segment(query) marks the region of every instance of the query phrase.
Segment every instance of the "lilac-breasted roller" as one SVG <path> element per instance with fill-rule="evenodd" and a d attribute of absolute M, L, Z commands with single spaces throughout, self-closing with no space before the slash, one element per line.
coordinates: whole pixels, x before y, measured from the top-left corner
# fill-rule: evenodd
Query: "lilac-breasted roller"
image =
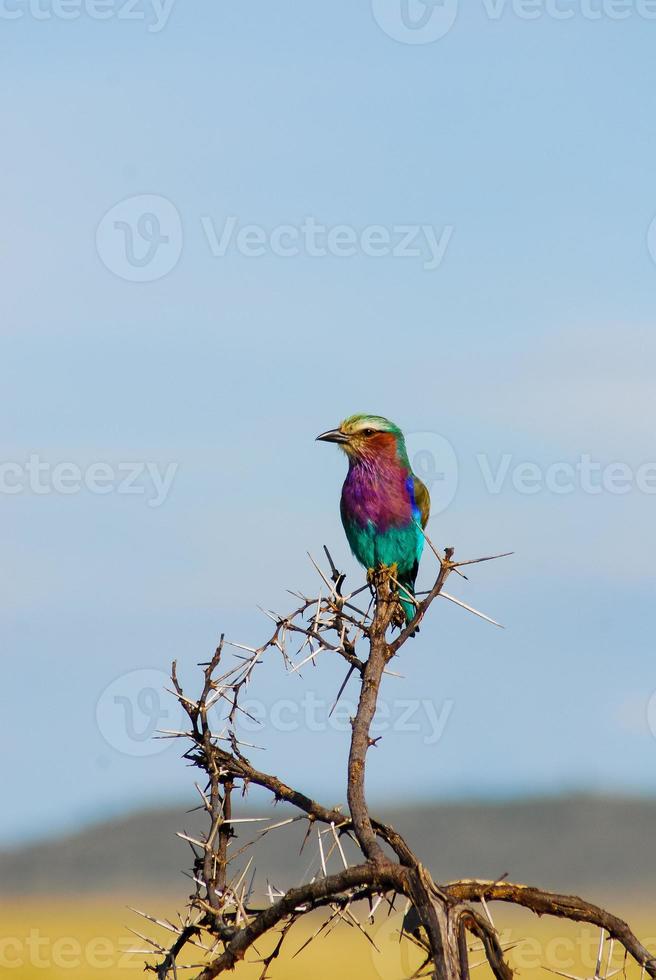
<path fill-rule="evenodd" d="M 347 454 L 349 466 L 341 497 L 341 518 L 350 547 L 358 561 L 369 570 L 396 565 L 396 578 L 400 584 L 399 598 L 407 623 L 414 617 L 415 607 L 404 590 L 414 596 L 415 583 L 424 542 L 422 530 L 429 519 L 430 497 L 427 488 L 412 471 L 403 434 L 395 424 L 380 416 L 358 414 L 344 420 L 338 428 L 318 435 L 317 440 L 336 443 Z"/>

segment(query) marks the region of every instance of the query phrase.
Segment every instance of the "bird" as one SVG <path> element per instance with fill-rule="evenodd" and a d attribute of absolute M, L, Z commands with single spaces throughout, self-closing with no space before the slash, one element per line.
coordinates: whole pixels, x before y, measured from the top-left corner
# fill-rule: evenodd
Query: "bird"
<path fill-rule="evenodd" d="M 398 599 L 403 613 L 400 625 L 410 623 L 416 613 L 415 584 L 424 543 L 423 531 L 430 515 L 430 497 L 428 489 L 412 470 L 403 433 L 397 425 L 382 416 L 366 414 L 357 414 L 347 418 L 336 428 L 322 433 L 316 437 L 317 441 L 336 443 L 348 458 L 348 472 L 342 489 L 340 508 L 342 524 L 350 547 L 357 560 L 367 569 L 370 578 L 376 570 L 390 568 L 400 586 Z"/>

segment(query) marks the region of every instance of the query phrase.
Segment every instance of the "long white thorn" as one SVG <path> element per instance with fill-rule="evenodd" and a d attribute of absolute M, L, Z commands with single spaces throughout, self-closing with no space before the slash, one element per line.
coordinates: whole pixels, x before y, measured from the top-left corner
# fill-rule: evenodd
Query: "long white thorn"
<path fill-rule="evenodd" d="M 328 588 L 331 594 L 336 596 L 335 586 L 326 576 L 322 570 L 309 552 L 308 551 L 308 556 L 314 567 Z"/>
<path fill-rule="evenodd" d="M 600 931 L 600 938 L 599 943 L 597 960 L 595 968 L 595 975 L 594 973 L 595 980 L 601 980 L 601 965 L 603 957 L 603 951 L 605 935 L 605 931 L 603 926 Z"/>
<path fill-rule="evenodd" d="M 461 561 L 454 563 L 455 567 L 460 567 L 475 564 L 482 563 L 506 557 L 512 556 L 515 552 L 508 552 L 476 559 Z"/>
<path fill-rule="evenodd" d="M 331 821 L 330 827 L 336 844 L 338 848 L 345 869 L 348 869 L 349 866 L 347 861 L 338 835 L 336 831 L 334 822 Z"/>
<path fill-rule="evenodd" d="M 487 622 L 499 628 L 504 629 L 504 626 L 490 617 L 477 610 L 473 607 L 465 603 L 461 600 L 453 596 L 442 591 L 439 595 L 461 607 Z"/>
<path fill-rule="evenodd" d="M 323 846 L 321 838 L 321 833 L 322 832 L 318 831 L 318 838 L 320 854 L 321 861 L 324 877 L 327 877 L 327 872 L 324 853 Z"/>

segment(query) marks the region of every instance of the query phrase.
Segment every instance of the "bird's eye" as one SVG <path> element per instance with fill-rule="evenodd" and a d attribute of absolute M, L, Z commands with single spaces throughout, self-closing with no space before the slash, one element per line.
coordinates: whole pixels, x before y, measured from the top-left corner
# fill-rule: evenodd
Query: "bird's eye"
<path fill-rule="evenodd" d="M 363 435 L 367 437 L 371 436 L 374 434 L 375 430 L 371 428 L 368 428 L 363 430 Z"/>

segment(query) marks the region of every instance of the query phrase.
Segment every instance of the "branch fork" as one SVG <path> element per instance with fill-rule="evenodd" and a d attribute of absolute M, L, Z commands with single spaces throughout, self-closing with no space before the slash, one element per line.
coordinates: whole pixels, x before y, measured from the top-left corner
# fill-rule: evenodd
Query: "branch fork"
<path fill-rule="evenodd" d="M 190 732 L 170 734 L 190 742 L 183 756 L 204 775 L 197 787 L 209 826 L 202 840 L 183 835 L 192 849 L 194 890 L 178 927 L 168 923 L 176 938 L 168 949 L 148 939 L 158 961 L 146 965 L 161 980 L 177 977 L 178 959 L 188 946 L 203 950 L 204 962 L 195 980 L 212 980 L 255 952 L 258 941 L 268 933 L 279 935 L 271 953 L 260 958 L 264 980 L 288 938 L 291 926 L 315 909 L 327 909 L 328 919 L 301 947 L 342 918 L 373 941 L 352 908 L 362 900 L 368 903 L 367 923 L 394 910 L 396 895 L 407 901 L 403 933 L 423 951 L 425 960 L 417 975 L 446 980 L 468 980 L 470 970 L 468 936 L 473 937 L 497 980 L 511 980 L 513 975 L 488 908 L 488 902 L 510 903 L 535 912 L 594 924 L 625 950 L 650 977 L 656 978 L 656 961 L 621 919 L 576 897 L 559 895 L 504 881 L 459 881 L 438 885 L 397 830 L 371 816 L 365 793 L 367 752 L 381 740 L 370 736 L 383 676 L 394 657 L 415 634 L 438 595 L 497 626 L 495 621 L 442 590 L 453 571 L 463 578 L 462 568 L 503 557 L 507 554 L 455 562 L 453 547 L 440 552 L 425 538 L 439 566 L 432 588 L 417 603 L 413 620 L 392 633 L 401 587 L 391 569 L 378 570 L 371 578 L 372 602 L 365 612 L 357 606 L 357 597 L 367 586 L 344 595 L 345 576 L 338 570 L 327 548 L 328 573 L 312 561 L 322 581 L 322 591 L 315 598 L 293 593 L 301 604 L 286 616 L 267 611 L 275 630 L 260 647 L 249 647 L 221 639 L 212 659 L 203 667 L 201 691 L 195 700 L 184 692 L 173 663 L 172 687 L 190 722 Z M 316 667 L 324 656 L 340 657 L 348 664 L 348 673 L 338 693 L 333 710 L 353 674 L 360 684 L 357 712 L 352 719 L 347 771 L 348 813 L 315 800 L 249 761 L 236 731 L 242 693 L 254 679 L 256 665 L 272 651 L 280 655 L 286 671 L 299 674 L 308 665 Z M 306 823 L 301 852 L 317 827 L 320 862 L 310 880 L 284 891 L 268 886 L 269 905 L 253 905 L 255 871 L 250 872 L 252 857 L 241 871 L 233 871 L 234 863 L 265 836 L 297 821 Z M 265 789 L 274 800 L 293 805 L 297 815 L 265 825 L 254 839 L 235 851 L 236 824 L 254 819 L 234 816 L 233 796 L 255 785 Z M 350 865 L 342 842 L 348 839 L 359 854 L 358 862 Z M 239 650 L 230 666 L 225 663 L 228 646 Z M 340 870 L 330 873 L 329 861 L 339 860 Z M 218 715 L 221 735 L 212 725 Z"/>

